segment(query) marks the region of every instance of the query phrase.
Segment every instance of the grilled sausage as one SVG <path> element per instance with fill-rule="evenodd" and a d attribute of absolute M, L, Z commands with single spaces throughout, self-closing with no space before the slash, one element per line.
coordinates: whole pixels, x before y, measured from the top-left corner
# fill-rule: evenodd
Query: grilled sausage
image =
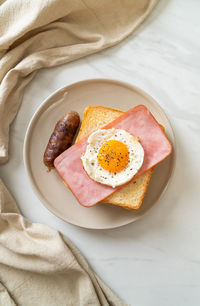
<path fill-rule="evenodd" d="M 55 167 L 54 166 L 54 159 L 64 151 L 70 147 L 72 145 L 73 139 L 75 135 L 80 122 L 80 118 L 78 113 L 74 111 L 71 111 L 66 114 L 58 121 L 50 138 L 45 151 L 44 153 L 43 160 L 44 164 L 49 168 Z"/>

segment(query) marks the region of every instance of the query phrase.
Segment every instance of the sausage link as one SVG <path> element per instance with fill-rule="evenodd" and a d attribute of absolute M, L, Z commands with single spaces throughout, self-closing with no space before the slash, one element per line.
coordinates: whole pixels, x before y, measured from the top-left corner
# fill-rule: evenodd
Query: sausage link
<path fill-rule="evenodd" d="M 54 166 L 54 162 L 55 158 L 72 145 L 73 139 L 75 135 L 80 122 L 80 118 L 78 113 L 74 111 L 71 111 L 66 114 L 58 121 L 50 138 L 45 151 L 44 153 L 43 160 L 44 164 L 49 168 L 55 167 Z"/>

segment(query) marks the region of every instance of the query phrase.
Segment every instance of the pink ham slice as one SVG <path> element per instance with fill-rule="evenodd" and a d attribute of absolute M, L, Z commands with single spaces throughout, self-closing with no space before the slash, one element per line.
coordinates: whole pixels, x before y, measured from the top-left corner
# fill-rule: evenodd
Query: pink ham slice
<path fill-rule="evenodd" d="M 143 105 L 139 105 L 125 113 L 104 127 L 102 128 L 109 129 L 109 128 L 124 129 L 134 136 L 139 138 L 144 150 L 144 161 L 142 166 L 137 174 L 133 179 L 142 174 L 166 158 L 172 151 L 172 146 L 162 130 L 159 124 L 147 108 Z M 119 186 L 114 188 L 98 183 L 89 178 L 84 169 L 81 160 L 81 155 L 86 149 L 88 136 L 65 151 L 55 159 L 54 164 L 56 169 L 64 181 L 68 186 L 81 205 L 88 207 L 91 207 L 104 199 L 123 186 Z"/>

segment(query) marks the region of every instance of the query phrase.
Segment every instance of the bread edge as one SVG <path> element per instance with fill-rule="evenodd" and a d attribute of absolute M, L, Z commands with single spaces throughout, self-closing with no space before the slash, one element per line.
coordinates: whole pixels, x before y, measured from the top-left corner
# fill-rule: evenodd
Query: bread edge
<path fill-rule="evenodd" d="M 153 173 L 154 168 L 152 168 L 148 170 L 149 173 L 148 178 L 145 185 L 144 190 L 144 191 L 141 198 L 139 203 L 138 204 L 138 205 L 133 207 L 132 204 L 124 204 L 113 201 L 106 200 L 108 199 L 106 198 L 100 203 L 115 205 L 123 208 L 129 210 L 138 210 L 142 204 L 143 201 L 147 191 L 150 181 L 151 177 Z"/>
<path fill-rule="evenodd" d="M 76 137 L 75 143 L 76 143 L 82 139 L 81 137 L 80 139 L 80 132 L 82 132 L 83 131 L 86 124 L 86 120 L 88 119 L 86 119 L 87 113 L 88 113 L 90 109 L 98 108 L 98 109 L 100 108 L 105 110 L 105 109 L 114 111 L 121 112 L 122 115 L 125 111 L 123 111 L 118 109 L 112 108 L 101 106 L 94 106 L 90 105 L 92 106 L 87 106 L 84 111 L 83 116 L 82 122 L 81 123 L 80 130 L 78 132 L 77 139 Z"/>

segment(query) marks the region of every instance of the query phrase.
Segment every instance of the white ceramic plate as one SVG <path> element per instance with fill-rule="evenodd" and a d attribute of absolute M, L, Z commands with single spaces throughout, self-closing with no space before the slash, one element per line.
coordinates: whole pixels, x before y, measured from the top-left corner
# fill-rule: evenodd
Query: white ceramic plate
<path fill-rule="evenodd" d="M 37 109 L 28 127 L 25 138 L 24 147 L 24 157 L 25 167 L 32 186 L 37 195 L 46 207 L 57 216 L 68 222 L 85 228 L 102 229 L 115 228 L 129 223 L 135 221 L 142 216 L 153 206 L 163 193 L 168 183 L 174 167 L 174 159 L 175 141 L 173 131 L 169 121 L 160 106 L 148 95 L 141 90 L 133 86 L 117 81 L 105 79 L 95 79 L 79 82 L 65 87 L 57 91 L 45 100 L 43 104 Z M 144 104 L 153 114 L 160 124 L 164 126 L 167 135 L 173 146 L 173 154 L 156 166 L 152 176 L 150 184 L 142 205 L 138 211 L 129 211 L 122 208 L 107 204 L 102 203 L 90 208 L 86 208 L 80 205 L 70 191 L 68 190 L 55 170 L 48 172 L 43 163 L 43 153 L 56 123 L 68 110 L 77 110 L 82 118 L 85 107 L 89 105 L 101 105 L 126 111 L 140 104 Z"/>

